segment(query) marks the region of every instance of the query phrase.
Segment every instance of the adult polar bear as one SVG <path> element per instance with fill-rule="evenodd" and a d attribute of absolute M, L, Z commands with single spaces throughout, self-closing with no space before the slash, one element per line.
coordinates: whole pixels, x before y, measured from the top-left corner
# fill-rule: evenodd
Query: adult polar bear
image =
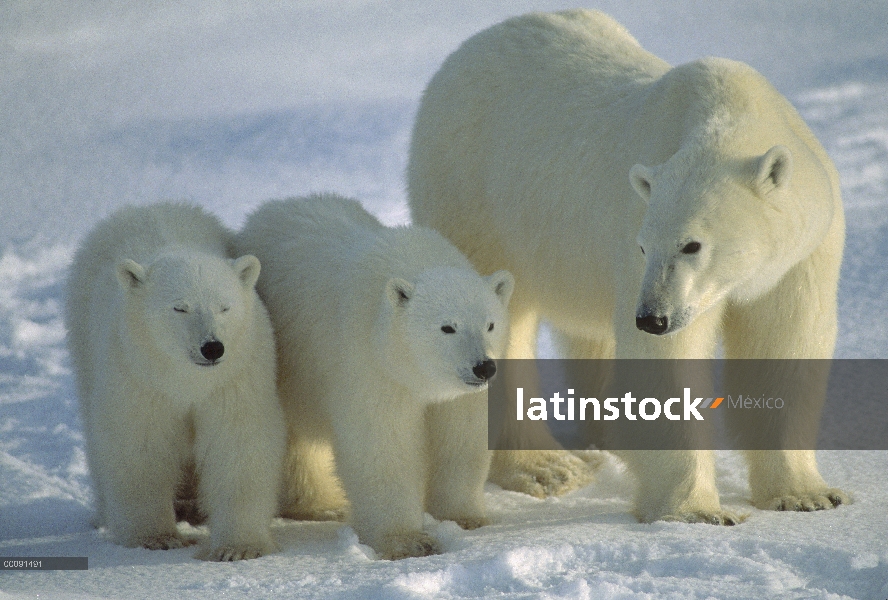
<path fill-rule="evenodd" d="M 831 358 L 837 333 L 836 292 L 844 241 L 844 220 L 836 172 L 829 158 L 792 106 L 761 76 L 745 64 L 712 57 L 674 68 L 641 48 L 621 25 L 599 12 L 578 10 L 551 14 L 531 14 L 508 20 L 472 37 L 447 59 L 425 92 L 415 124 L 408 168 L 409 197 L 414 222 L 441 230 L 482 270 L 509 268 L 518 283 L 511 307 L 510 357 L 533 357 L 539 320 L 547 319 L 563 337 L 568 356 L 579 358 L 712 358 L 720 340 L 728 358 Z M 641 481 L 635 510 L 643 521 L 665 518 L 725 523 L 735 520 L 719 506 L 711 451 L 622 452 Z M 849 500 L 843 492 L 828 487 L 818 472 L 813 451 L 748 452 L 752 500 L 758 507 L 804 510 L 827 508 Z M 499 477 L 535 468 L 514 451 L 497 457 Z"/>
<path fill-rule="evenodd" d="M 77 382 L 89 465 L 96 493 L 97 525 L 106 525 L 117 543 L 165 550 L 191 544 L 177 531 L 174 514 L 175 491 L 192 468 L 200 478 L 197 491 L 201 510 L 209 514 L 210 544 L 197 555 L 208 560 L 237 560 L 258 557 L 276 548 L 268 529 L 277 507 L 285 438 L 283 412 L 276 393 L 274 341 L 270 320 L 254 288 L 261 267 L 255 257 L 228 258 L 233 236 L 216 218 L 193 205 L 162 203 L 150 207 L 125 207 L 98 224 L 75 254 L 68 286 L 66 317 L 69 346 Z"/>

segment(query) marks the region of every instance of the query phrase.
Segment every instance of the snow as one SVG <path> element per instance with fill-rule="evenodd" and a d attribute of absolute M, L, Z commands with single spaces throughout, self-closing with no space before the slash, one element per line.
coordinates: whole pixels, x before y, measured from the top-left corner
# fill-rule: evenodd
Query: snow
<path fill-rule="evenodd" d="M 427 527 L 444 545 L 443 555 L 395 562 L 379 561 L 346 524 L 275 521 L 273 532 L 283 551 L 252 561 L 215 565 L 191 559 L 193 548 L 161 552 L 118 547 L 89 525 L 92 497 L 61 315 L 65 273 L 77 242 L 99 219 L 123 204 L 178 198 L 198 201 L 234 227 L 262 200 L 327 189 L 356 196 L 388 223 L 406 222 L 403 176 L 410 126 L 423 86 L 447 54 L 469 35 L 512 14 L 571 6 L 556 2 L 454 0 L 443 4 L 348 0 L 331 9 L 327 3 L 230 2 L 118 3 L 88 1 L 13 0 L 0 6 L 0 343 L 0 556 L 89 556 L 89 571 L 0 572 L 0 598 L 253 598 L 888 598 L 888 452 L 821 451 L 817 457 L 826 480 L 854 493 L 855 504 L 813 514 L 773 513 L 749 507 L 745 468 L 737 453 L 718 453 L 718 483 L 725 506 L 750 517 L 733 528 L 671 523 L 638 524 L 629 512 L 633 483 L 616 459 L 608 458 L 595 483 L 564 497 L 539 500 L 487 485 L 493 524 L 472 532 L 428 518 Z M 838 357 L 888 358 L 888 149 L 888 4 L 859 1 L 603 1 L 595 5 L 620 19 L 645 46 L 675 64 L 708 54 L 749 61 L 793 101 L 832 155 L 841 174 L 849 233 L 841 282 Z M 198 538 L 207 530 L 182 527 Z"/>

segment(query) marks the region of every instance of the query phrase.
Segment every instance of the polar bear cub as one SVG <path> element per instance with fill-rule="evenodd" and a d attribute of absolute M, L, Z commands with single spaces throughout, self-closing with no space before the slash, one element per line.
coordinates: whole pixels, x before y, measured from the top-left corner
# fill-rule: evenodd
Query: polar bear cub
<path fill-rule="evenodd" d="M 432 230 L 416 227 L 386 228 L 355 201 L 328 194 L 304 198 L 269 202 L 251 215 L 238 239 L 238 250 L 256 255 L 264 266 L 257 287 L 271 314 L 278 342 L 279 393 L 287 411 L 290 452 L 285 476 L 289 494 L 282 513 L 295 518 L 310 518 L 341 509 L 344 501 L 329 458 L 331 444 L 338 473 L 351 505 L 353 524 L 361 540 L 387 559 L 439 553 L 438 542 L 422 531 L 424 509 L 439 519 L 450 519 L 469 529 L 485 524 L 483 486 L 488 472 L 486 387 L 508 338 L 507 305 L 515 283 L 510 273 L 502 270 L 482 278 L 449 242 Z"/>
<path fill-rule="evenodd" d="M 70 277 L 66 315 L 68 339 L 80 399 L 88 462 L 96 491 L 98 525 L 107 525 L 116 543 L 162 550 L 192 544 L 178 533 L 174 515 L 175 493 L 187 466 L 193 466 L 199 478 L 198 499 L 209 520 L 210 542 L 197 556 L 207 560 L 237 560 L 257 557 L 275 549 L 268 528 L 276 510 L 285 440 L 283 412 L 276 394 L 274 343 L 270 320 L 254 289 L 261 263 L 252 255 L 230 260 L 231 235 L 216 219 L 199 208 L 182 204 L 162 204 L 149 207 L 126 207 L 96 226 L 75 254 Z"/>

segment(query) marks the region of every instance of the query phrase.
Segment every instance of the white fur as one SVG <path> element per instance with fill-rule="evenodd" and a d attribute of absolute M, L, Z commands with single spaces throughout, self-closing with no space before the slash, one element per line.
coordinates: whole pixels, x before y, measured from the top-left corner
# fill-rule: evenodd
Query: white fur
<path fill-rule="evenodd" d="M 452 519 L 469 528 L 484 523 L 483 485 L 489 464 L 486 435 L 486 385 L 471 370 L 482 361 L 499 357 L 508 338 L 507 307 L 514 279 L 505 271 L 482 278 L 450 243 L 426 228 L 385 228 L 356 202 L 331 195 L 268 202 L 250 216 L 239 238 L 239 250 L 259 256 L 264 268 L 257 287 L 269 309 L 278 339 L 279 392 L 286 407 L 291 438 L 287 482 L 290 491 L 283 510 L 286 516 L 315 518 L 341 509 L 343 498 L 333 475 L 329 446 L 335 450 L 336 468 L 352 506 L 354 525 L 361 539 L 389 559 L 438 552 L 437 542 L 421 531 L 423 509 L 440 519 Z M 456 333 L 445 333 L 441 327 L 452 327 Z"/>
<path fill-rule="evenodd" d="M 176 490 L 191 465 L 197 471 L 199 504 L 209 517 L 210 541 L 198 556 L 210 560 L 233 560 L 256 557 L 275 549 L 268 528 L 277 506 L 285 434 L 282 410 L 276 394 L 274 344 L 270 321 L 253 287 L 261 269 L 255 256 L 228 259 L 232 236 L 217 220 L 197 207 L 179 204 L 124 208 L 98 224 L 76 253 L 70 275 L 66 316 L 69 346 L 79 392 L 89 466 L 95 484 L 98 524 L 107 525 L 118 544 L 169 549 L 192 543 L 178 534 L 173 510 Z M 223 343 L 223 355 L 208 360 L 200 351 L 207 342 Z"/>
<path fill-rule="evenodd" d="M 711 358 L 721 342 L 728 358 L 831 358 L 836 335 L 836 290 L 844 240 L 844 221 L 837 174 L 828 156 L 790 104 L 760 75 L 742 63 L 712 57 L 674 68 L 642 49 L 621 25 L 599 12 L 578 10 L 552 14 L 531 14 L 506 21 L 474 36 L 448 58 L 427 88 L 416 120 L 408 170 L 409 195 L 414 222 L 440 230 L 481 269 L 508 268 L 520 284 L 511 305 L 510 357 L 532 357 L 540 318 L 553 323 L 570 357 L 667 358 Z M 641 479 L 637 510 L 642 519 L 674 518 L 723 522 L 709 452 L 622 453 Z M 818 473 L 813 451 L 748 453 L 753 501 L 759 506 L 810 509 L 848 500 L 840 491 L 828 488 Z M 667 335 L 652 335 L 636 328 L 636 317 L 668 318 Z M 807 411 L 817 414 L 824 382 L 811 382 L 812 404 Z M 697 252 L 682 252 L 692 241 L 701 244 Z"/>

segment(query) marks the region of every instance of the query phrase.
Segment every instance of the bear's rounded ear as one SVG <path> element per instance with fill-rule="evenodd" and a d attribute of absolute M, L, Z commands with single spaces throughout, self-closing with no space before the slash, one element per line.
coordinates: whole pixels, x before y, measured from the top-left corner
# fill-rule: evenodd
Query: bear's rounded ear
<path fill-rule="evenodd" d="M 259 260 L 254 255 L 244 255 L 234 261 L 233 267 L 241 282 L 246 288 L 250 288 L 254 287 L 258 279 L 260 273 L 261 267 Z"/>
<path fill-rule="evenodd" d="M 147 274 L 146 269 L 141 265 L 130 259 L 125 259 L 118 264 L 116 268 L 116 276 L 121 287 L 125 292 L 136 289 L 145 284 Z"/>
<path fill-rule="evenodd" d="M 764 195 L 774 189 L 781 188 L 788 184 L 792 174 L 793 159 L 791 151 L 785 146 L 776 144 L 757 160 L 754 184 L 757 190 Z"/>
<path fill-rule="evenodd" d="M 504 306 L 508 306 L 509 301 L 514 289 L 515 282 L 514 278 L 510 272 L 505 270 L 499 270 L 484 279 L 491 285 L 493 290 Z"/>
<path fill-rule="evenodd" d="M 652 186 L 653 170 L 641 164 L 636 164 L 629 170 L 629 179 L 632 186 L 641 199 L 648 203 L 650 199 Z"/>
<path fill-rule="evenodd" d="M 387 298 L 393 307 L 405 307 L 413 295 L 414 291 L 414 286 L 406 280 L 399 278 L 391 278 L 386 284 L 385 290 Z"/>

